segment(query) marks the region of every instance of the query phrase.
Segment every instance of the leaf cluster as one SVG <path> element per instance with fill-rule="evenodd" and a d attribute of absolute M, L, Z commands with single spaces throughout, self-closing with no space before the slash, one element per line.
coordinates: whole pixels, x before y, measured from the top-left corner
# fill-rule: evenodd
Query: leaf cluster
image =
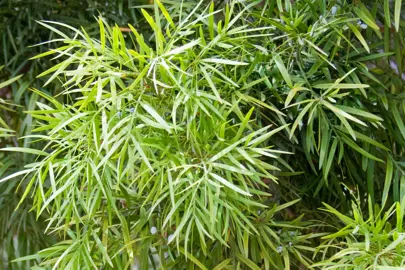
<path fill-rule="evenodd" d="M 127 268 L 135 262 L 142 268 L 203 269 L 286 269 L 303 267 L 356 269 L 360 267 L 403 266 L 402 233 L 403 205 L 405 192 L 404 155 L 405 137 L 403 90 L 404 86 L 402 1 L 351 2 L 347 1 L 306 1 L 231 1 L 227 4 L 154 2 L 139 8 L 144 25 L 111 26 L 103 16 L 98 18 L 98 37 L 83 27 L 77 28 L 56 20 L 39 21 L 56 36 L 48 39 L 53 48 L 33 58 L 51 57 L 55 64 L 39 75 L 47 86 L 59 80 L 63 91 L 53 95 L 36 88 L 31 89 L 39 98 L 34 104 L 38 107 L 25 112 L 35 120 L 31 139 L 42 146 L 9 147 L 2 150 L 37 156 L 34 161 L 1 181 L 22 176 L 28 181 L 22 200 L 32 194 L 37 216 L 49 215 L 47 230 L 66 240 L 22 260 L 34 259 L 44 267 L 63 268 Z M 328 215 L 317 210 L 322 205 L 341 220 L 326 219 Z M 358 194 L 354 204 L 350 193 Z"/>

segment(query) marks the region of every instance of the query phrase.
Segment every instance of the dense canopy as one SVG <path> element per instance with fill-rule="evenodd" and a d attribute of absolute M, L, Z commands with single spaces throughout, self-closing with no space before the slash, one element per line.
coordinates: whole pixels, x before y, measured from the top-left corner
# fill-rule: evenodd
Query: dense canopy
<path fill-rule="evenodd" d="M 403 269 L 405 265 L 405 237 L 403 220 L 405 211 L 405 38 L 405 9 L 401 0 L 348 1 L 300 0 L 158 1 L 34 1 L 0 0 L 1 51 L 0 56 L 0 239 L 0 269 L 350 269 Z"/>

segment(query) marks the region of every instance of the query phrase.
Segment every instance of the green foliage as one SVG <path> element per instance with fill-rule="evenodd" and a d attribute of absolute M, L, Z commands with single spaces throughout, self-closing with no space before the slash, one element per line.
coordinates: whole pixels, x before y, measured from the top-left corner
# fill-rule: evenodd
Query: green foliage
<path fill-rule="evenodd" d="M 262 179 L 277 179 L 270 171 L 279 171 L 273 160 L 287 152 L 261 144 L 286 127 L 259 126 L 250 120 L 254 107 L 245 115 L 240 110 L 237 70 L 249 63 L 244 62 L 248 55 L 247 48 L 237 45 L 256 31 L 233 27 L 237 19 L 225 24 L 219 35 L 211 39 L 198 33 L 197 37 L 183 34 L 191 31 L 201 20 L 203 14 L 194 17 L 192 12 L 175 25 L 168 24 L 165 36 L 158 26 L 159 22 L 143 10 L 144 16 L 155 30 L 154 48 L 130 25 L 136 40 L 133 49 L 128 49 L 119 27 L 111 28 L 100 19 L 100 41 L 90 39 L 84 30 L 75 32 L 76 39 L 68 39 L 66 35 L 54 29 L 52 25 L 69 26 L 51 22 L 43 25 L 59 33 L 68 45 L 50 52 L 67 58 L 40 76 L 53 73 L 48 82 L 60 75 L 66 78 L 63 100 L 73 100 L 69 106 L 37 90 L 32 90 L 46 99 L 51 106 L 37 102 L 41 110 L 28 112 L 39 121 L 34 131 L 46 131 L 46 135 L 31 135 L 46 142 L 44 150 L 6 148 L 5 151 L 20 151 L 46 156 L 42 160 L 29 165 L 25 173 L 31 173 L 26 194 L 35 187 L 34 207 L 39 215 L 44 211 L 50 211 L 49 229 L 72 237 L 70 245 L 57 245 L 51 254 L 40 252 L 37 257 L 46 257 L 44 264 L 50 263 L 62 268 L 68 268 L 83 263 L 83 256 L 88 267 L 104 264 L 117 267 L 130 264 L 133 257 L 142 258 L 141 266 L 146 267 L 148 256 L 154 247 L 164 265 L 195 263 L 214 267 L 230 256 L 240 263 L 254 264 L 248 257 L 251 251 L 258 261 L 264 260 L 266 265 L 283 265 L 281 258 L 274 257 L 282 239 L 274 232 L 273 215 L 284 208 L 265 204 L 270 196 Z M 248 249 L 249 245 L 267 247 L 269 254 L 260 254 Z M 89 257 L 85 248 L 88 244 L 98 248 L 99 255 Z M 160 8 L 163 15 L 169 16 L 163 6 L 156 4 L 155 9 Z M 313 236 L 307 235 L 293 242 L 304 242 Z M 171 258 L 167 260 L 161 256 L 167 251 Z M 150 235 L 151 228 L 158 231 L 159 235 Z M 289 261 L 289 252 L 283 252 L 284 259 Z M 291 223 L 292 228 L 300 229 L 298 219 L 295 226 Z M 308 258 L 297 257 L 308 265 Z M 262 211 L 263 219 L 259 218 L 258 211 Z M 70 226 L 62 225 L 68 219 Z M 230 51 L 231 43 L 236 47 Z M 118 257 L 123 251 L 126 256 Z M 49 183 L 43 181 L 49 177 Z M 232 248 L 238 246 L 244 250 Z"/>
<path fill-rule="evenodd" d="M 326 211 L 334 215 L 342 222 L 344 227 L 337 232 L 324 237 L 325 241 L 319 248 L 322 250 L 324 258 L 328 251 L 333 250 L 333 254 L 324 262 L 317 263 L 312 267 L 321 267 L 329 269 L 361 269 L 400 269 L 404 267 L 405 249 L 405 238 L 403 222 L 405 200 L 402 204 L 396 203 L 384 212 L 377 205 L 374 210 L 370 202 L 367 216 L 362 213 L 360 206 L 360 201 L 355 202 L 352 203 L 352 217 L 346 216 L 330 206 L 325 204 Z"/>
<path fill-rule="evenodd" d="M 27 89 L 31 87 L 35 87 L 53 95 L 61 91 L 60 83 L 56 81 L 43 89 L 44 81 L 35 77 L 39 74 L 50 67 L 51 62 L 40 59 L 33 61 L 28 59 L 51 48 L 45 41 L 53 38 L 54 34 L 48 31 L 35 21 L 49 19 L 65 22 L 77 27 L 83 26 L 90 32 L 98 31 L 98 26 L 93 17 L 102 14 L 108 21 L 124 25 L 130 20 L 135 22 L 138 15 L 137 9 L 131 8 L 141 2 L 137 1 L 75 1 L 35 0 L 31 1 L 9 0 L 0 0 L 0 66 L 4 66 L 0 71 L 0 148 L 9 147 L 23 147 L 40 148 L 44 146 L 30 137 L 35 121 L 30 115 L 24 113 L 24 111 L 34 110 L 40 97 Z M 28 199 L 20 204 L 19 210 L 15 210 L 25 190 L 25 183 L 19 184 L 16 180 L 0 183 L 0 203 L 3 210 L 0 214 L 0 244 L 0 269 L 28 269 L 31 262 L 10 264 L 12 260 L 21 256 L 33 254 L 55 242 L 55 238 L 51 235 L 44 235 L 46 225 L 43 221 L 49 216 L 43 215 L 36 220 L 36 213 L 28 211 L 32 208 L 32 200 Z M 16 152 L 1 152 L 0 157 L 0 177 L 4 177 L 22 169 L 25 164 L 33 162 L 35 157 L 28 154 Z M 9 78 L 14 78 L 11 85 Z M 40 43 L 40 46 L 31 46 Z"/>
<path fill-rule="evenodd" d="M 126 269 L 135 263 L 142 269 L 158 268 L 183 269 L 302 269 L 306 267 L 332 269 L 384 269 L 391 266 L 403 267 L 403 227 L 405 184 L 404 151 L 405 147 L 404 56 L 402 1 L 273 1 L 231 1 L 227 4 L 210 2 L 155 2 L 136 8 L 138 16 L 132 16 L 133 24 L 122 26 L 127 17 L 117 19 L 100 16 L 91 29 L 55 18 L 37 22 L 50 35 L 46 43 L 51 49 L 33 57 L 36 63 L 46 63 L 36 74 L 49 90 L 32 86 L 26 95 L 35 98 L 25 112 L 30 118 L 25 144 L 4 147 L 2 152 L 25 156 L 24 168 L 7 172 L 1 182 L 23 177 L 17 198 L 31 206 L 38 218 L 47 218 L 45 231 L 57 237 L 58 242 L 37 253 L 17 260 L 55 269 Z M 349 194 L 355 192 L 359 196 L 353 203 Z M 23 207 L 15 213 L 26 213 Z M 322 211 L 316 210 L 323 205 L 327 208 Z"/>
<path fill-rule="evenodd" d="M 52 244 L 52 238 L 46 239 L 43 234 L 43 219 L 37 220 L 34 213 L 29 213 L 31 203 L 25 202 L 21 208 L 21 211 L 14 211 L 21 196 L 15 193 L 14 191 L 18 182 L 14 182 L 0 183 L 0 189 L 2 192 L 0 198 L 0 206 L 2 210 L 1 214 L 0 233 L 0 251 L 4 262 L 0 266 L 0 270 L 8 267 L 9 258 L 17 258 L 23 255 L 35 252 L 40 249 Z M 10 138 L 14 138 L 14 131 L 10 129 L 8 121 L 12 120 L 8 113 L 16 112 L 12 108 L 14 105 L 8 101 L 0 98 L 0 108 L 3 112 L 0 116 L 0 134 L 1 142 Z M 14 167 L 17 162 L 13 157 L 9 155 L 5 156 L 1 155 L 0 164 L 0 175 L 4 175 Z M 0 89 L 4 89 L 21 77 L 21 75 L 0 83 Z M 29 262 L 16 264 L 15 269 L 19 268 L 24 269 L 30 266 Z M 24 251 L 26 254 L 20 254 L 20 251 Z M 0 66 L 0 71 L 2 70 L 4 66 Z"/>
<path fill-rule="evenodd" d="M 0 117 L 0 137 L 8 137 L 12 136 L 12 131 L 7 123 L 8 119 L 4 119 L 4 117 Z M 5 113 L 7 112 L 14 111 L 9 107 L 13 105 L 12 104 L 2 98 L 0 98 L 0 109 L 4 111 Z M 13 78 L 12 78 L 0 83 L 0 89 L 3 89 L 17 80 L 22 76 L 18 76 Z M 0 66 L 0 72 L 4 67 L 5 66 Z"/>

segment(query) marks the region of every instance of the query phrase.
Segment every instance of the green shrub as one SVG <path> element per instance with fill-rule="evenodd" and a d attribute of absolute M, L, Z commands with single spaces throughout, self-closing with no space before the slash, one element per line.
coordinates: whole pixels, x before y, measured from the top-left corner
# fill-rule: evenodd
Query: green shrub
<path fill-rule="evenodd" d="M 313 267 L 321 267 L 329 269 L 342 269 L 343 266 L 347 269 L 398 269 L 403 268 L 405 260 L 405 235 L 403 232 L 404 203 L 401 204 L 397 203 L 391 206 L 384 214 L 377 204 L 374 210 L 370 203 L 368 212 L 365 216 L 362 211 L 359 200 L 352 203 L 352 217 L 346 216 L 330 206 L 325 204 L 326 208 L 325 211 L 329 212 L 334 215 L 340 220 L 342 228 L 338 227 L 339 231 L 324 237 L 325 241 L 319 248 L 323 253 L 323 259 L 328 254 L 328 250 L 332 250 L 329 255 L 326 261 L 317 263 Z"/>
<path fill-rule="evenodd" d="M 46 231 L 60 238 L 59 243 L 18 261 L 33 260 L 42 266 L 65 269 L 110 268 L 125 269 L 136 263 L 140 268 L 205 269 L 291 269 L 316 268 L 363 269 L 374 267 L 403 266 L 403 219 L 405 180 L 403 155 L 405 146 L 403 56 L 401 1 L 381 1 L 369 2 L 323 1 L 231 1 L 227 4 L 185 3 L 162 3 L 155 1 L 141 10 L 146 26 L 112 27 L 102 16 L 98 20 L 98 36 L 57 21 L 39 22 L 57 36 L 50 41 L 57 47 L 34 58 L 54 56 L 55 64 L 39 75 L 47 85 L 57 80 L 63 85 L 60 93 L 50 94 L 40 89 L 31 89 L 38 97 L 35 108 L 26 112 L 33 118 L 32 146 L 2 148 L 9 152 L 18 152 L 37 157 L 23 169 L 7 176 L 2 181 L 24 176 L 22 201 L 33 195 L 32 207 L 38 216 L 49 215 Z M 338 216 L 340 223 L 318 209 L 324 202 L 327 211 Z M 378 205 L 367 214 L 361 211 L 368 205 Z M 355 205 L 351 201 L 351 191 L 358 195 Z M 398 223 L 390 227 L 394 212 Z"/>
<path fill-rule="evenodd" d="M 0 84 L 0 118 L 6 121 L 0 123 L 0 148 L 9 147 L 28 147 L 40 149 L 44 146 L 30 137 L 35 121 L 31 116 L 23 111 L 35 110 L 38 95 L 28 90 L 29 87 L 35 87 L 51 95 L 59 93 L 62 89 L 59 81 L 55 81 L 43 88 L 44 81 L 35 77 L 53 64 L 45 59 L 29 60 L 34 56 L 51 48 L 45 41 L 53 39 L 55 35 L 36 22 L 42 20 L 55 20 L 69 24 L 75 27 L 82 26 L 93 35 L 98 34 L 98 25 L 93 17 L 102 14 L 110 23 L 114 22 L 120 25 L 126 25 L 129 21 L 136 22 L 140 12 L 134 6 L 147 3 L 139 1 L 87 1 L 23 0 L 0 0 L 0 65 L 5 65 L 0 71 L 0 82 L 6 81 L 10 78 L 19 78 L 13 84 L 9 85 Z M 26 269 L 30 267 L 30 262 L 15 264 L 11 264 L 12 259 L 35 253 L 55 242 L 54 236 L 44 234 L 46 226 L 43 221 L 48 217 L 46 213 L 36 220 L 35 213 L 28 210 L 32 208 L 32 200 L 26 200 L 21 203 L 18 211 L 14 211 L 24 192 L 24 183 L 17 192 L 19 182 L 9 181 L 0 184 L 0 206 L 3 210 L 0 214 L 0 253 L 1 258 L 0 269 Z M 34 156 L 16 152 L 8 153 L 3 151 L 0 155 L 0 174 L 1 178 L 23 169 L 23 165 L 34 161 Z M 40 42 L 41 46 L 32 46 Z"/>

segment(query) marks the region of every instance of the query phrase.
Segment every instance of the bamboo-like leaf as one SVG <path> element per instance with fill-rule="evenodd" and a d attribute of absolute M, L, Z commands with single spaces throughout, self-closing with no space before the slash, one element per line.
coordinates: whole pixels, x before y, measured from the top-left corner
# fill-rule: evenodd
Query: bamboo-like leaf
<path fill-rule="evenodd" d="M 216 180 L 218 181 L 225 186 L 226 186 L 231 189 L 238 193 L 239 193 L 246 196 L 251 196 L 251 194 L 250 193 L 243 190 L 235 185 L 229 181 L 218 175 L 214 173 L 210 173 L 210 177 L 211 176 Z"/>
<path fill-rule="evenodd" d="M 357 84 L 339 83 L 324 83 L 322 84 L 316 84 L 312 86 L 315 88 L 325 89 L 329 89 L 332 87 L 336 89 L 352 89 L 365 88 L 369 87 L 369 85 L 363 84 Z"/>
<path fill-rule="evenodd" d="M 337 148 L 337 144 L 338 142 L 336 138 L 333 141 L 332 145 L 328 154 L 328 158 L 325 166 L 324 167 L 323 172 L 323 176 L 325 180 L 327 180 L 330 170 L 332 163 L 335 157 L 335 153 Z"/>
<path fill-rule="evenodd" d="M 393 116 L 402 135 L 405 140 L 405 126 L 403 122 L 399 112 L 395 103 L 391 103 L 391 106 L 390 106 Z"/>
<path fill-rule="evenodd" d="M 199 68 L 201 69 L 203 76 L 204 76 L 215 95 L 218 101 L 221 102 L 222 102 L 221 96 L 220 95 L 215 85 L 210 76 L 204 67 Z"/>
<path fill-rule="evenodd" d="M 207 59 L 202 59 L 201 62 L 210 63 L 220 64 L 229 65 L 233 65 L 237 66 L 242 65 L 248 65 L 248 63 L 237 61 L 225 59 L 213 58 L 205 58 Z"/>
<path fill-rule="evenodd" d="M 343 110 L 338 108 L 335 106 L 334 106 L 328 102 L 324 100 L 322 102 L 323 106 L 324 105 L 329 109 L 335 113 L 336 114 L 348 119 L 364 126 L 367 126 L 364 122 L 358 119 L 347 113 Z"/>
<path fill-rule="evenodd" d="M 198 39 L 193 41 L 192 41 L 182 46 L 176 48 L 164 54 L 164 56 L 176 55 L 180 54 L 185 51 L 188 50 L 197 45 L 200 44 L 200 39 Z"/>
<path fill-rule="evenodd" d="M 382 121 L 384 120 L 380 117 L 365 111 L 360 110 L 353 107 L 351 107 L 340 105 L 336 105 L 336 107 L 344 111 L 352 114 L 357 115 L 377 121 Z"/>
<path fill-rule="evenodd" d="M 367 8 L 367 7 L 364 6 L 364 4 L 360 4 L 359 7 L 354 7 L 354 10 L 355 12 L 361 19 L 363 21 L 368 25 L 375 30 L 379 30 L 379 28 L 377 24 L 375 22 Z"/>
<path fill-rule="evenodd" d="M 304 87 L 294 87 L 294 88 L 290 90 L 285 100 L 284 106 L 287 107 L 289 105 L 293 98 L 296 94 L 299 91 L 303 91 L 301 90 L 308 91 L 309 91 L 309 89 Z M 313 87 L 315 87 L 314 85 Z"/>
<path fill-rule="evenodd" d="M 402 4 L 402 0 L 395 0 L 394 15 L 395 27 L 397 32 L 399 31 L 401 11 Z"/>
<path fill-rule="evenodd" d="M 273 58 L 278 68 L 279 69 L 282 76 L 286 82 L 288 86 L 292 87 L 293 85 L 291 78 L 284 63 L 279 55 L 275 55 Z"/>
<path fill-rule="evenodd" d="M 290 137 L 291 139 L 293 135 L 295 130 L 298 126 L 299 124 L 302 120 L 306 113 L 313 105 L 315 101 L 310 101 L 302 110 L 296 119 L 291 129 L 290 133 Z"/>
<path fill-rule="evenodd" d="M 153 107 L 146 103 L 142 103 L 141 106 L 163 127 L 170 133 L 172 132 L 170 130 L 171 128 L 168 124 L 156 111 Z"/>
<path fill-rule="evenodd" d="M 385 178 L 384 187 L 382 195 L 382 203 L 381 207 L 384 208 L 385 205 L 387 200 L 389 191 L 391 188 L 391 184 L 393 176 L 393 164 L 391 160 L 391 159 L 388 158 L 387 161 L 386 174 Z"/>
<path fill-rule="evenodd" d="M 6 86 L 11 84 L 19 79 L 24 75 L 22 74 L 20 75 L 19 75 L 8 80 L 0 83 L 0 89 L 6 87 Z"/>
<path fill-rule="evenodd" d="M 30 148 L 14 147 L 9 147 L 5 148 L 1 148 L 0 151 L 5 151 L 18 152 L 32 154 L 36 155 L 40 155 L 47 156 L 48 154 L 49 153 L 39 150 Z"/>
<path fill-rule="evenodd" d="M 253 262 L 249 259 L 243 255 L 238 253 L 236 253 L 236 257 L 247 266 L 251 269 L 254 270 L 260 270 L 261 268 L 259 267 Z"/>
<path fill-rule="evenodd" d="M 164 16 L 173 28 L 175 28 L 175 25 L 169 13 L 161 2 L 160 0 L 155 0 Z"/>
<path fill-rule="evenodd" d="M 349 28 L 350 28 L 357 38 L 361 43 L 366 50 L 366 51 L 370 53 L 370 50 L 368 45 L 366 41 L 360 32 L 356 27 L 357 26 L 351 25 L 353 24 L 348 23 Z"/>
<path fill-rule="evenodd" d="M 384 161 L 372 155 L 360 147 L 356 144 L 350 139 L 346 137 L 342 137 L 341 139 L 354 150 L 358 152 L 364 156 L 371 159 L 377 161 L 382 162 Z"/>

